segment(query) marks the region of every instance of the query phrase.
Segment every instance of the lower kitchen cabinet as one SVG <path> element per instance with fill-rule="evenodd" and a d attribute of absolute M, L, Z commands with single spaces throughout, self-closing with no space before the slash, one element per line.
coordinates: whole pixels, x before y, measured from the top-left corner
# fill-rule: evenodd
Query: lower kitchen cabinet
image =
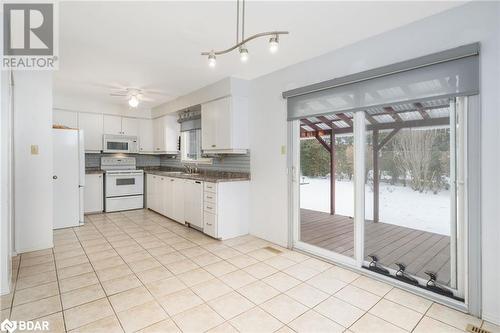
<path fill-rule="evenodd" d="M 220 239 L 226 239 L 248 234 L 249 230 L 249 181 L 240 181 L 215 183 L 149 174 L 146 174 L 146 207 L 182 224 L 186 223 L 202 231 L 209 236 Z"/>
<path fill-rule="evenodd" d="M 84 213 L 94 213 L 103 211 L 103 174 L 85 174 L 84 201 Z"/>
<path fill-rule="evenodd" d="M 215 183 L 205 182 L 204 187 L 204 210 L 203 214 L 204 224 L 203 229 L 204 233 L 212 237 L 220 239 L 227 239 L 248 234 L 249 230 L 249 181 L 236 181 L 232 182 L 223 182 Z"/>

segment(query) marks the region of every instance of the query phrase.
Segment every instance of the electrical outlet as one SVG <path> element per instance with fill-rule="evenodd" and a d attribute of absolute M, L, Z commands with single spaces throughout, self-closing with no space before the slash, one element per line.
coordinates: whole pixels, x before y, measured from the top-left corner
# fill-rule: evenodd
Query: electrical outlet
<path fill-rule="evenodd" d="M 31 155 L 38 155 L 39 153 L 39 146 L 37 145 L 31 145 Z"/>

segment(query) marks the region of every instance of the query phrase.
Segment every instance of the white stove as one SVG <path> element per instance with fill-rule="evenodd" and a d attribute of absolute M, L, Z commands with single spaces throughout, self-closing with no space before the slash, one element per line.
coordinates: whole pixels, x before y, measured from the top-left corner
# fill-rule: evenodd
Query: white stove
<path fill-rule="evenodd" d="M 133 157 L 101 157 L 101 169 L 105 171 L 105 212 L 111 212 L 135 209 L 140 209 L 144 207 L 144 171 L 136 169 L 136 159 Z"/>

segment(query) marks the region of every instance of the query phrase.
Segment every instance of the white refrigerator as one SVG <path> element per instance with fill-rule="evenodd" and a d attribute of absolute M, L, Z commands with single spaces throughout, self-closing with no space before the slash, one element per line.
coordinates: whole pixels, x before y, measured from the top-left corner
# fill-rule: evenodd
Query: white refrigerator
<path fill-rule="evenodd" d="M 83 205 L 85 174 L 85 157 L 84 150 L 83 131 L 76 129 L 53 129 L 53 203 L 54 221 L 53 228 L 56 229 L 72 227 L 83 225 L 84 221 L 84 209 Z"/>

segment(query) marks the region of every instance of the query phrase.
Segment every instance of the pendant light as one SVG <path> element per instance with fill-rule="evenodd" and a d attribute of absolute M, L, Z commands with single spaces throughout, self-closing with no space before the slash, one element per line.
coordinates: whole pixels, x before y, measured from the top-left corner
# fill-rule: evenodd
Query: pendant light
<path fill-rule="evenodd" d="M 249 53 L 246 44 L 252 40 L 262 37 L 271 36 L 269 40 L 269 51 L 274 54 L 278 51 L 279 45 L 279 36 L 289 34 L 289 31 L 275 31 L 259 33 L 246 38 L 244 33 L 245 25 L 245 0 L 242 0 L 241 21 L 241 42 L 240 39 L 240 35 L 239 31 L 240 27 L 240 0 L 237 0 L 236 32 L 236 44 L 227 49 L 219 51 L 213 50 L 201 53 L 202 56 L 208 56 L 208 64 L 212 69 L 216 64 L 216 56 L 226 54 L 237 49 L 239 52 L 241 62 L 246 63 L 249 58 Z"/>

